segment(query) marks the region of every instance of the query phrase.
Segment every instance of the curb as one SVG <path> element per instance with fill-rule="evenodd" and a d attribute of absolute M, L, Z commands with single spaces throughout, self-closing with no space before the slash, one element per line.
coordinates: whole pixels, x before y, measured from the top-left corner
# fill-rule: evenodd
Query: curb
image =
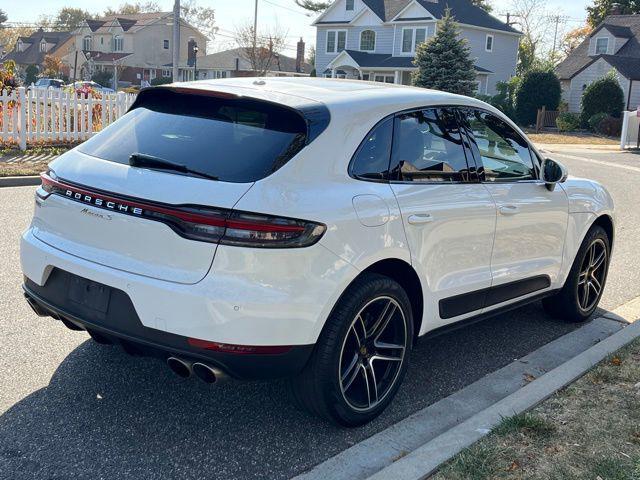
<path fill-rule="evenodd" d="M 40 176 L 12 176 L 8 177 L 0 177 L 0 188 L 5 187 L 33 186 L 40 185 L 41 181 Z"/>
<path fill-rule="evenodd" d="M 372 480 L 396 479 L 401 480 L 420 480 L 426 478 L 437 470 L 439 466 L 489 433 L 503 418 L 527 411 L 546 399 L 562 388 L 576 380 L 607 356 L 623 347 L 640 336 L 640 321 L 631 324 L 546 374 L 533 381 L 519 390 L 420 447 L 367 479 Z"/>

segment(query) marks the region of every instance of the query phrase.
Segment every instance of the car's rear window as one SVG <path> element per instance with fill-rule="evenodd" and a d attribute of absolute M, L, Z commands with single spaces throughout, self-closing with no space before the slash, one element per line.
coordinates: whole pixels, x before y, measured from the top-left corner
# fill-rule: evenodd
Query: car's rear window
<path fill-rule="evenodd" d="M 133 109 L 102 132 L 79 146 L 81 152 L 104 159 L 128 165 L 130 156 L 134 153 L 148 155 L 184 165 L 189 169 L 216 177 L 221 181 L 232 182 L 251 182 L 264 178 L 282 166 L 304 146 L 306 135 L 306 123 L 302 116 L 293 110 L 272 103 L 250 99 L 224 98 L 175 92 L 163 89 L 145 92 Z"/>

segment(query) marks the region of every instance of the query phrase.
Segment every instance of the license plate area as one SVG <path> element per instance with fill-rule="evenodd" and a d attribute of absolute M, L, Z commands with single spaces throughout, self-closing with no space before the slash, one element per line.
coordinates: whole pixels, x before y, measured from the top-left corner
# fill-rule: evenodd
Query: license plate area
<path fill-rule="evenodd" d="M 94 311 L 106 314 L 108 309 L 111 293 L 110 287 L 80 277 L 72 276 L 69 283 L 68 298 L 71 302 Z"/>

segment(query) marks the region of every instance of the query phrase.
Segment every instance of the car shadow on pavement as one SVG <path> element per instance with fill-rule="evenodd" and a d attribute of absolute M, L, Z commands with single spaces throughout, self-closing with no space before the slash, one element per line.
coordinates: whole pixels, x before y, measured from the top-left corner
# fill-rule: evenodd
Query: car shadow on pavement
<path fill-rule="evenodd" d="M 476 380 L 578 327 L 552 320 L 545 315 L 540 304 L 531 305 L 440 336 L 419 341 L 412 356 L 412 363 L 404 384 L 390 408 L 372 424 L 356 429 L 341 429 L 296 410 L 288 400 L 284 382 L 230 382 L 213 387 L 194 379 L 179 379 L 159 360 L 129 357 L 116 347 L 84 342 L 68 355 L 55 372 L 48 385 L 18 402 L 0 417 L 0 470 L 10 478 L 198 478 L 224 479 L 243 478 L 284 479 L 301 472 Z"/>

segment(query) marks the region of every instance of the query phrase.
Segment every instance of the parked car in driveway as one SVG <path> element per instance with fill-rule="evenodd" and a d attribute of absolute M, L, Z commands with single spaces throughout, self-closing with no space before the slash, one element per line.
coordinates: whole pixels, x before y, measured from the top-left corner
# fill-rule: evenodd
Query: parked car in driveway
<path fill-rule="evenodd" d="M 115 93 L 115 90 L 111 88 L 103 86 L 93 81 L 78 81 L 69 85 L 75 90 L 88 89 L 92 89 L 99 92 L 104 93 Z"/>
<path fill-rule="evenodd" d="M 414 341 L 421 336 L 479 316 L 491 315 L 540 299 L 551 314 L 568 321 L 585 321 L 596 309 L 605 284 L 614 236 L 613 203 L 605 188 L 593 181 L 568 177 L 562 164 L 543 157 L 518 127 L 496 109 L 476 99 L 422 89 L 378 83 L 311 78 L 238 78 L 175 84 L 142 90 L 128 113 L 113 125 L 52 162 L 36 193 L 34 221 L 22 237 L 21 254 L 25 296 L 37 314 L 61 320 L 68 328 L 86 330 L 96 342 L 121 344 L 128 352 L 158 356 L 180 375 L 215 382 L 227 376 L 239 379 L 288 378 L 293 399 L 307 410 L 342 425 L 353 426 L 371 421 L 391 403 L 407 370 Z"/>
<path fill-rule="evenodd" d="M 58 89 L 63 88 L 64 84 L 63 80 L 58 79 L 46 78 L 40 78 L 28 89 L 45 90 L 49 88 Z"/>

